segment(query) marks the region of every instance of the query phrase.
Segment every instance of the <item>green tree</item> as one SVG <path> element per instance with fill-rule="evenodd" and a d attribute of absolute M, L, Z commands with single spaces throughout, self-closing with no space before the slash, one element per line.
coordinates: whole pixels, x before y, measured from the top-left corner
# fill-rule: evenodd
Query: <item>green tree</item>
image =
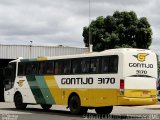
<path fill-rule="evenodd" d="M 83 28 L 83 35 L 82 33 L 84 40 L 83 38 L 86 47 L 90 46 L 89 45 L 89 30 L 90 32 L 90 36 L 91 42 L 93 45 L 93 50 L 96 51 L 101 51 L 106 49 L 119 48 L 124 47 L 141 48 L 146 49 L 151 45 L 152 39 L 152 31 L 149 23 L 147 20 L 147 18 L 143 17 L 138 19 L 136 13 L 132 11 L 128 12 L 122 12 L 116 11 L 112 16 L 102 17 L 104 16 L 97 17 L 97 19 L 92 21 L 90 25 Z"/>

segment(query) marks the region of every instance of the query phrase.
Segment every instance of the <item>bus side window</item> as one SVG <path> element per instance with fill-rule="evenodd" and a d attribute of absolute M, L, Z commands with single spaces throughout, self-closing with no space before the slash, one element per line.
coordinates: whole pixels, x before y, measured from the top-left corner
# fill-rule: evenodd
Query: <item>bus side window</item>
<path fill-rule="evenodd" d="M 70 70 L 71 66 L 70 60 L 63 60 L 63 74 L 70 74 Z"/>
<path fill-rule="evenodd" d="M 45 74 L 45 70 L 44 72 L 45 68 L 45 62 L 40 62 L 39 65 L 39 73 L 40 75 Z"/>
<path fill-rule="evenodd" d="M 45 74 L 54 74 L 54 61 L 48 60 L 50 61 L 45 61 L 45 65 L 44 70 L 45 68 L 44 73 Z"/>
<path fill-rule="evenodd" d="M 26 75 L 30 75 L 31 73 L 31 63 L 27 62 L 26 64 L 26 68 L 25 69 Z"/>
<path fill-rule="evenodd" d="M 108 73 L 109 69 L 109 57 L 102 57 L 102 73 Z"/>
<path fill-rule="evenodd" d="M 99 66 L 100 68 L 99 64 L 99 60 L 100 62 L 99 58 L 91 58 L 91 64 L 90 68 L 91 66 L 90 71 L 92 73 L 98 73 L 99 71 Z"/>
<path fill-rule="evenodd" d="M 71 66 L 71 72 L 72 74 L 76 74 L 81 73 L 81 59 L 72 59 L 71 64 L 72 68 Z"/>
<path fill-rule="evenodd" d="M 38 67 L 39 65 L 38 64 L 40 63 L 36 62 L 27 62 L 26 65 L 26 75 L 34 75 L 38 74 Z"/>
<path fill-rule="evenodd" d="M 31 74 L 34 74 L 32 75 L 38 74 L 38 70 L 39 64 L 38 62 L 33 62 L 32 65 L 32 69 Z"/>
<path fill-rule="evenodd" d="M 61 61 L 55 61 L 55 74 L 62 74 L 62 65 Z"/>
<path fill-rule="evenodd" d="M 88 58 L 83 58 L 81 61 L 81 69 L 82 73 L 89 73 L 90 63 L 90 59 Z"/>
<path fill-rule="evenodd" d="M 118 56 L 114 56 L 116 55 L 110 57 L 110 67 L 109 72 L 112 73 L 117 73 L 118 71 Z"/>
<path fill-rule="evenodd" d="M 116 55 L 111 55 L 113 56 L 108 56 L 102 57 L 102 73 L 117 73 L 118 71 L 118 56 Z"/>
<path fill-rule="evenodd" d="M 36 69 L 35 65 L 32 65 L 31 69 L 32 67 L 31 71 L 31 74 L 36 74 Z"/>
<path fill-rule="evenodd" d="M 55 62 L 55 71 L 54 69 L 56 75 L 57 73 L 58 75 L 58 64 L 59 63 Z"/>
<path fill-rule="evenodd" d="M 25 63 L 23 62 L 19 62 L 18 65 L 18 76 L 24 76 L 25 74 Z"/>

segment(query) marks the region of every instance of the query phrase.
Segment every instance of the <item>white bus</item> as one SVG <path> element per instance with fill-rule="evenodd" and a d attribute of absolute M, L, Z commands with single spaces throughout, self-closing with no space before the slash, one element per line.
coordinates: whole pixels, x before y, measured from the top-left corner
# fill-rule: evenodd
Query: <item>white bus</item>
<path fill-rule="evenodd" d="M 72 114 L 79 114 L 86 113 L 88 109 L 94 109 L 99 114 L 110 114 L 114 106 L 121 105 L 147 105 L 156 104 L 157 100 L 156 95 L 157 64 L 156 54 L 153 51 L 141 49 L 122 48 L 124 49 L 116 49 L 106 50 L 102 52 L 96 52 L 85 54 L 73 55 L 50 57 L 41 57 L 33 59 L 23 59 L 21 58 L 10 62 L 8 66 L 5 70 L 5 102 L 14 102 L 17 109 L 22 109 L 26 108 L 27 104 L 40 104 L 42 108 L 46 110 L 50 109 L 52 105 L 67 105 L 70 110 Z"/>

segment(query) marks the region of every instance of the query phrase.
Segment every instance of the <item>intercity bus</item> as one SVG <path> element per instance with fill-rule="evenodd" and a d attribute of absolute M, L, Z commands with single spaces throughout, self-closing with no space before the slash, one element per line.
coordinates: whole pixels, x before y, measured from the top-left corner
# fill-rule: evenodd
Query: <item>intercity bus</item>
<path fill-rule="evenodd" d="M 106 50 L 101 52 L 97 52 L 74 55 L 59 56 L 51 57 L 40 57 L 33 59 L 26 59 L 20 58 L 16 60 L 11 61 L 8 66 L 5 70 L 5 102 L 14 102 L 16 109 L 25 109 L 28 104 L 40 104 L 43 109 L 46 110 L 50 109 L 54 105 L 66 105 L 70 110 L 71 114 L 82 114 L 86 113 L 88 109 L 94 109 L 99 114 L 109 114 L 112 112 L 113 106 L 126 105 L 147 105 L 156 104 L 157 100 L 156 95 L 157 64 L 156 54 L 150 50 L 141 49 L 124 48 L 120 49 L 116 49 Z"/>

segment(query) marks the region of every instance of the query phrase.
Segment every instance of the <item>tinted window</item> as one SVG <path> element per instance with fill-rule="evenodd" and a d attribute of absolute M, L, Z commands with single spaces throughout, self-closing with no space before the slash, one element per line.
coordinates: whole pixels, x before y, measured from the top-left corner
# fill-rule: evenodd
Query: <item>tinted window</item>
<path fill-rule="evenodd" d="M 54 74 L 54 61 L 43 61 L 45 62 L 40 62 L 39 69 L 39 74 Z"/>
<path fill-rule="evenodd" d="M 72 63 L 71 73 L 76 74 L 81 73 L 81 59 L 74 59 L 73 58 Z"/>
<path fill-rule="evenodd" d="M 117 73 L 118 71 L 118 56 L 111 56 L 110 59 L 110 66 L 109 73 Z"/>
<path fill-rule="evenodd" d="M 39 65 L 39 74 L 45 74 L 45 62 L 40 62 Z"/>
<path fill-rule="evenodd" d="M 110 56 L 102 57 L 102 73 L 117 73 L 118 71 L 118 56 L 114 55 L 115 56 Z"/>
<path fill-rule="evenodd" d="M 98 73 L 99 71 L 100 66 L 99 65 L 100 59 L 98 58 L 91 58 L 91 63 L 90 68 L 91 66 L 90 71 L 90 73 Z"/>
<path fill-rule="evenodd" d="M 26 65 L 26 75 L 33 75 L 38 74 L 38 64 L 39 66 L 38 62 L 27 62 Z"/>
<path fill-rule="evenodd" d="M 21 62 L 19 62 L 18 65 L 18 76 L 24 76 L 25 74 L 25 63 Z"/>
<path fill-rule="evenodd" d="M 21 63 L 19 63 L 18 68 L 18 75 L 24 75 L 25 72 L 27 74 L 25 75 L 39 74 L 43 75 L 44 74 L 55 74 L 59 75 L 68 74 L 85 74 L 89 73 L 93 74 L 110 73 L 117 73 L 118 71 L 118 57 L 117 55 L 114 55 L 110 56 L 97 57 L 85 58 L 78 58 L 72 59 L 58 60 L 52 61 L 54 60 L 50 60 L 39 62 L 26 62 L 25 64 Z"/>
<path fill-rule="evenodd" d="M 88 58 L 83 58 L 81 61 L 81 72 L 84 73 L 89 73 L 89 72 L 90 68 L 89 70 L 90 66 L 90 59 Z"/>
<path fill-rule="evenodd" d="M 109 71 L 109 57 L 103 57 L 102 60 L 102 72 L 104 73 L 108 73 Z"/>
<path fill-rule="evenodd" d="M 71 70 L 71 65 L 70 60 L 63 60 L 63 69 L 62 67 L 63 71 L 62 69 L 62 74 L 69 74 Z"/>
<path fill-rule="evenodd" d="M 67 60 L 60 60 L 55 62 L 55 74 L 70 74 L 70 70 L 71 66 L 70 64 L 70 60 L 66 59 Z"/>
<path fill-rule="evenodd" d="M 56 61 L 55 64 L 55 74 L 62 74 L 62 70 L 63 66 L 62 61 Z"/>

